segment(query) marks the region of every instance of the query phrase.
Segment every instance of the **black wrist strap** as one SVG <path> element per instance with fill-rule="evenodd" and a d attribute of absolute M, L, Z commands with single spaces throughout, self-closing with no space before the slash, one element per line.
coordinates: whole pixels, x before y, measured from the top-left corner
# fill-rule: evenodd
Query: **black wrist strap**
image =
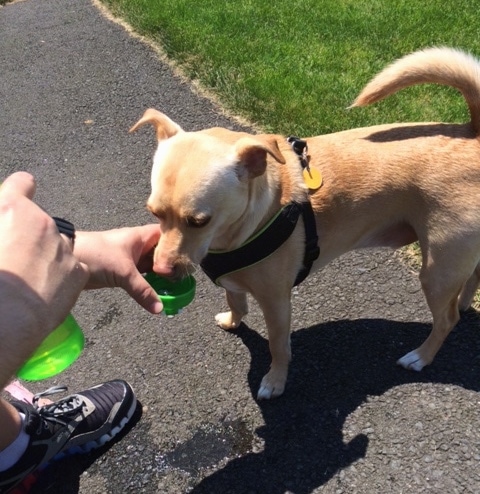
<path fill-rule="evenodd" d="M 73 242 L 75 239 L 75 228 L 73 224 L 67 220 L 57 217 L 52 217 L 55 222 L 56 225 L 59 232 L 60 233 L 65 235 L 71 239 Z"/>

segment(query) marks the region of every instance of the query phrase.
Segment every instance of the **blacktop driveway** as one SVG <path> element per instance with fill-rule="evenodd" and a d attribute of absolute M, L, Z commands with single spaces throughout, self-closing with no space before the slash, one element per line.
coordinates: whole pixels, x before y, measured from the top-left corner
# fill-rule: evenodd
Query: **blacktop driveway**
<path fill-rule="evenodd" d="M 428 332 L 430 318 L 415 274 L 390 251 L 371 251 L 346 255 L 306 281 L 295 293 L 292 343 L 294 356 L 285 396 L 270 402 L 257 402 L 254 398 L 261 378 L 268 366 L 268 349 L 261 315 L 254 304 L 244 326 L 234 333 L 223 332 L 214 325 L 214 313 L 225 308 L 223 293 L 198 273 L 197 299 L 180 315 L 172 318 L 150 316 L 119 290 L 84 293 L 73 311 L 87 336 L 86 350 L 73 366 L 55 379 L 27 385 L 35 391 L 63 382 L 74 392 L 109 378 L 122 377 L 132 382 L 141 403 L 134 426 L 121 440 L 100 453 L 66 459 L 49 468 L 33 491 L 37 493 L 234 493 L 268 494 L 353 493 L 480 493 L 480 349 L 479 316 L 468 312 L 449 338 L 432 366 L 417 374 L 395 366 L 396 359 L 419 344 Z M 148 106 L 159 108 L 188 130 L 218 125 L 236 128 L 237 124 L 175 76 L 150 47 L 128 34 L 124 28 L 108 19 L 88 0 L 27 0 L 0 7 L 0 176 L 22 169 L 32 172 L 38 180 L 38 202 L 50 212 L 71 219 L 80 229 L 100 229 L 144 223 L 151 219 L 144 206 L 149 190 L 150 163 L 155 144 L 152 131 L 146 128 L 131 136 L 127 131 Z"/>

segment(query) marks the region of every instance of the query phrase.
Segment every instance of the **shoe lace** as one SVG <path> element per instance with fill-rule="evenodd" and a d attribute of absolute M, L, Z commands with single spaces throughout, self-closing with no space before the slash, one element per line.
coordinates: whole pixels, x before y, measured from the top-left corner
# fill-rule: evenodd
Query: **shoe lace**
<path fill-rule="evenodd" d="M 48 422 L 52 422 L 58 424 L 64 424 L 65 420 L 68 416 L 75 415 L 83 408 L 84 402 L 79 395 L 74 394 L 65 398 L 47 405 L 39 406 L 38 402 L 42 398 L 63 392 L 69 389 L 65 386 L 54 386 L 44 391 L 36 394 L 35 394 L 32 401 L 33 406 L 40 416 Z"/>
<path fill-rule="evenodd" d="M 69 387 L 65 386 L 62 386 L 59 385 L 48 388 L 47 390 L 38 393 L 34 395 L 32 402 L 35 407 L 35 408 L 39 409 L 38 402 L 41 398 L 42 398 L 63 392 L 67 391 Z"/>

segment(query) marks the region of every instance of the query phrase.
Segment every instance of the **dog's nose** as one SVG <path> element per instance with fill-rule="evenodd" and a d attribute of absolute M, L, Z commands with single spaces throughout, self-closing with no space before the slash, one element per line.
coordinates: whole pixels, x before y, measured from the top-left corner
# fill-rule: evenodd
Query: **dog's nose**
<path fill-rule="evenodd" d="M 174 277 L 175 273 L 175 269 L 173 266 L 169 266 L 165 264 L 161 264 L 155 263 L 153 267 L 153 271 L 158 274 L 158 275 L 166 278 L 170 278 Z"/>

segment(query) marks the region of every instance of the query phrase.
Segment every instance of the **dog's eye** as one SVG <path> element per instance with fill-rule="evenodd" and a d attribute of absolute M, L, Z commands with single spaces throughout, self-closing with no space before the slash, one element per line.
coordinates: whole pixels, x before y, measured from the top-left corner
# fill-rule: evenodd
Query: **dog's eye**
<path fill-rule="evenodd" d="M 161 221 L 164 220 L 166 215 L 164 210 L 163 209 L 155 208 L 151 206 L 147 202 L 147 208 L 155 217 Z"/>
<path fill-rule="evenodd" d="M 196 217 L 192 216 L 187 216 L 185 219 L 187 226 L 195 228 L 199 228 L 203 227 L 207 225 L 211 218 L 208 216 L 200 216 Z"/>
<path fill-rule="evenodd" d="M 160 221 L 164 220 L 165 218 L 165 214 L 157 212 L 153 214 L 155 215 L 154 216 Z"/>

